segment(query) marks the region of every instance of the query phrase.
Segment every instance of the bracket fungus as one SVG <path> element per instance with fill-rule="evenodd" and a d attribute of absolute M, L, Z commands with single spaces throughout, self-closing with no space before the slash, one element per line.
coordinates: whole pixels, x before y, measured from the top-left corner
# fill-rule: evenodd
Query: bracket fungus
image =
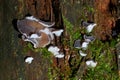
<path fill-rule="evenodd" d="M 77 40 L 75 40 L 74 43 L 74 47 L 79 49 L 80 47 L 81 49 L 81 40 L 79 39 Z"/>
<path fill-rule="evenodd" d="M 53 32 L 51 27 L 50 29 L 50 27 L 54 26 L 55 22 L 46 22 L 39 19 L 34 18 L 36 17 L 30 16 L 28 17 L 23 18 L 25 19 L 19 20 L 17 22 L 17 27 L 19 31 L 22 35 L 22 39 L 25 41 L 31 42 L 33 44 L 34 48 L 46 47 L 46 46 L 50 44 L 50 43 L 54 38 L 54 33 L 56 36 L 60 36 L 63 31 L 62 29 L 54 31 Z"/>

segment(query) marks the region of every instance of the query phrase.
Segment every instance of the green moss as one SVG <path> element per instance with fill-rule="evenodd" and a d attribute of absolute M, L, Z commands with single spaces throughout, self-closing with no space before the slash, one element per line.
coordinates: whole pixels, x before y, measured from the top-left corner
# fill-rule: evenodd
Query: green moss
<path fill-rule="evenodd" d="M 112 39 L 109 41 L 103 42 L 99 40 L 95 40 L 95 41 L 90 43 L 88 48 L 87 51 L 86 51 L 88 55 L 85 57 L 86 61 L 88 59 L 94 59 L 98 63 L 96 67 L 94 68 L 87 68 L 86 73 L 86 74 L 83 73 L 81 78 L 81 79 L 86 80 L 94 80 L 92 79 L 101 80 L 105 80 L 103 79 L 112 80 L 110 79 L 114 80 L 118 80 L 119 76 L 118 78 L 117 71 L 117 65 L 116 61 L 113 60 L 116 59 L 115 52 L 115 46 L 119 40 L 119 35 L 117 39 Z M 76 71 L 78 67 L 77 65 L 82 65 L 79 63 L 83 63 L 79 61 L 83 61 L 84 64 L 84 60 L 82 60 L 83 58 L 80 58 L 80 56 L 78 55 L 78 51 L 73 47 L 74 41 L 74 40 L 78 39 L 82 39 L 81 32 L 83 31 L 85 34 L 85 30 L 82 29 L 72 25 L 67 19 L 63 16 L 64 23 L 66 28 L 66 30 L 69 36 L 69 41 L 65 41 L 67 42 L 65 45 L 69 46 L 71 51 L 75 51 L 77 53 L 74 55 L 78 56 L 79 58 L 75 57 L 73 59 L 71 58 L 69 62 L 70 62 L 71 66 L 70 67 L 71 71 L 68 80 L 76 80 L 78 79 L 74 76 L 77 75 L 77 71 Z M 90 11 L 93 11 L 92 8 L 89 8 Z M 65 38 L 64 40 L 66 40 Z M 84 77 L 83 75 L 84 74 Z"/>

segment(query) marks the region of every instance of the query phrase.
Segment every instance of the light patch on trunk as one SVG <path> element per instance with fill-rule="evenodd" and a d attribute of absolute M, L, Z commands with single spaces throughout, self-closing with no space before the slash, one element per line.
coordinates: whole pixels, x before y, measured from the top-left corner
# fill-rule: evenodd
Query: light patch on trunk
<path fill-rule="evenodd" d="M 25 60 L 26 63 L 31 64 L 34 58 L 32 57 L 27 57 Z"/>

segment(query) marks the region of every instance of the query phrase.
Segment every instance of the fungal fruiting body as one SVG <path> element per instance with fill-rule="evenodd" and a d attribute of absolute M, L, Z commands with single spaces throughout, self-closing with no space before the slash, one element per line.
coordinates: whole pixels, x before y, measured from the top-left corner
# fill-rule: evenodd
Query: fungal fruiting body
<path fill-rule="evenodd" d="M 84 40 L 87 42 L 91 42 L 95 40 L 95 37 L 94 36 L 90 36 L 84 35 Z"/>
<path fill-rule="evenodd" d="M 31 64 L 34 58 L 32 57 L 26 57 L 25 60 L 26 63 Z"/>
<path fill-rule="evenodd" d="M 91 32 L 96 25 L 94 22 L 93 24 L 91 24 L 86 27 L 87 31 L 87 32 Z"/>
<path fill-rule="evenodd" d="M 84 53 L 81 49 L 79 52 L 79 54 L 83 57 L 87 55 L 88 54 Z"/>
<path fill-rule="evenodd" d="M 97 24 L 92 22 L 81 21 L 83 22 L 81 22 L 82 26 L 84 26 L 85 27 L 88 33 L 90 33 Z"/>
<path fill-rule="evenodd" d="M 64 30 L 62 29 L 58 30 L 51 32 L 57 36 L 57 37 L 61 36 L 61 35 Z"/>
<path fill-rule="evenodd" d="M 64 54 L 60 52 L 60 49 L 56 46 L 51 46 L 48 48 L 48 52 L 49 50 L 55 57 L 59 58 L 63 58 L 64 56 Z"/>
<path fill-rule="evenodd" d="M 87 66 L 91 68 L 92 68 L 96 67 L 97 64 L 98 63 L 92 60 L 87 60 L 86 63 Z"/>
<path fill-rule="evenodd" d="M 31 16 L 29 17 L 24 18 L 26 19 L 18 20 L 17 23 L 17 27 L 19 31 L 22 35 L 22 39 L 25 41 L 31 42 L 33 44 L 34 48 L 45 47 L 50 44 L 51 40 L 55 39 L 54 38 L 54 33 L 56 36 L 60 36 L 63 31 L 64 30 L 61 30 L 53 31 L 53 33 L 50 27 L 54 26 L 55 22 L 47 22 L 34 18 L 36 17 Z"/>
<path fill-rule="evenodd" d="M 89 42 L 83 42 L 81 48 L 85 50 L 87 49 Z"/>

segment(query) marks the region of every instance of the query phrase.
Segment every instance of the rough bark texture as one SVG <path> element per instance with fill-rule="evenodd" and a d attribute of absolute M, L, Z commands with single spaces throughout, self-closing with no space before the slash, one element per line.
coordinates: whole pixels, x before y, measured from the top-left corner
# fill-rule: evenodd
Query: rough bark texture
<path fill-rule="evenodd" d="M 10 1 L 4 0 L 5 1 L 0 0 L 0 18 L 1 16 L 0 21 L 0 66 L 1 64 L 0 69 L 0 79 L 3 80 L 20 80 L 18 79 L 23 78 L 24 73 L 23 71 L 24 63 L 23 59 L 23 55 L 21 54 L 23 49 L 21 48 L 21 44 L 19 44 L 20 39 L 19 41 L 17 34 L 18 34 L 13 27 L 12 23 L 13 19 L 15 19 L 17 15 L 16 12 L 17 12 L 16 8 L 17 4 L 16 0 L 8 0 Z"/>
<path fill-rule="evenodd" d="M 95 16 L 95 22 L 97 23 L 97 27 L 95 28 L 95 32 L 94 33 L 98 39 L 104 40 L 108 40 L 112 38 L 111 34 L 112 36 L 112 30 L 115 26 L 115 22 L 117 18 L 117 0 L 106 0 L 102 1 L 100 0 L 96 0 L 95 3 L 95 7 L 96 11 Z"/>

